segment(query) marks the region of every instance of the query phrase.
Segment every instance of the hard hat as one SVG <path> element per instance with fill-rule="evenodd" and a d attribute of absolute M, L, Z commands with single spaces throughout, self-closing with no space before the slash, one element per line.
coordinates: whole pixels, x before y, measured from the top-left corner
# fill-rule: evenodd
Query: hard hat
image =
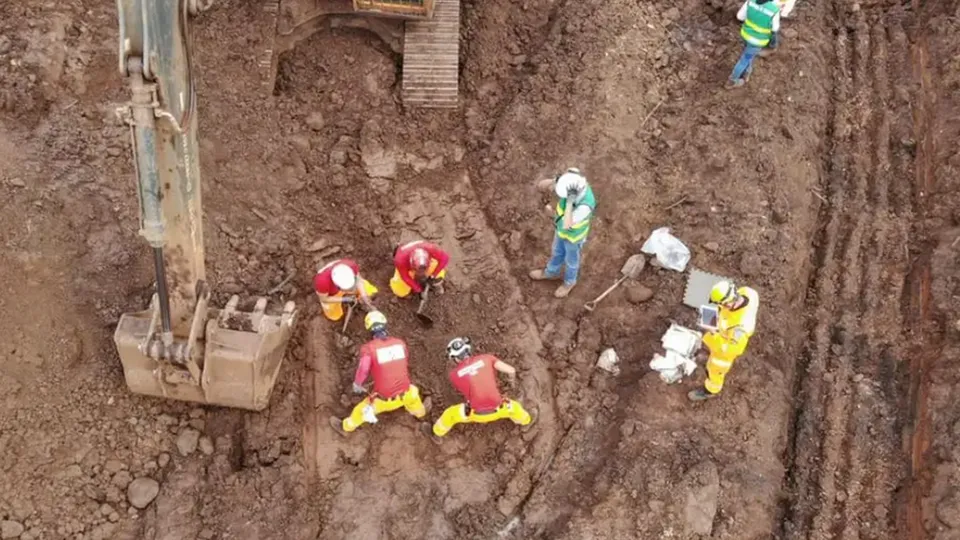
<path fill-rule="evenodd" d="M 732 301 L 737 295 L 735 286 L 732 282 L 724 280 L 716 283 L 712 288 L 710 292 L 710 302 L 717 304 L 723 304 Z"/>
<path fill-rule="evenodd" d="M 472 351 L 471 342 L 468 337 L 455 337 L 447 344 L 447 353 L 449 358 L 455 360 L 461 360 L 469 355 Z"/>
<path fill-rule="evenodd" d="M 415 248 L 410 255 L 410 263 L 413 268 L 418 269 L 425 269 L 429 266 L 430 256 L 426 249 L 422 248 Z"/>
<path fill-rule="evenodd" d="M 364 322 L 366 330 L 375 332 L 386 327 L 387 319 L 383 313 L 375 310 L 368 313 L 365 317 Z"/>
<path fill-rule="evenodd" d="M 586 186 L 586 179 L 578 169 L 574 168 L 570 168 L 558 178 L 555 187 L 555 191 L 558 197 L 562 199 L 567 197 L 568 191 L 572 188 L 582 193 Z"/>
<path fill-rule="evenodd" d="M 345 264 L 340 263 L 335 265 L 332 269 L 331 274 L 331 279 L 336 286 L 342 290 L 352 290 L 356 285 L 357 276 L 351 268 Z"/>

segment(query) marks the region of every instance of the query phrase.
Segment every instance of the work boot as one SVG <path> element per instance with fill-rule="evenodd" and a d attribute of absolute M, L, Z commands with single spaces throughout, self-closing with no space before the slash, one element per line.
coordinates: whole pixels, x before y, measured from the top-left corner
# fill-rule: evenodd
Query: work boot
<path fill-rule="evenodd" d="M 743 86 L 746 82 L 744 79 L 739 79 L 735 80 L 729 80 L 726 84 L 726 88 L 729 89 L 733 89 L 738 88 Z"/>
<path fill-rule="evenodd" d="M 329 423 L 333 430 L 343 437 L 346 437 L 347 435 L 346 431 L 343 428 L 341 419 L 335 416 L 329 416 Z"/>
<path fill-rule="evenodd" d="M 702 401 L 712 399 L 718 396 L 714 394 L 708 392 L 703 388 L 699 388 L 688 393 L 688 398 L 692 401 Z"/>
<path fill-rule="evenodd" d="M 547 275 L 543 269 L 537 269 L 529 272 L 529 278 L 536 281 L 551 280 L 556 280 L 560 279 L 560 276 L 551 276 Z"/>
<path fill-rule="evenodd" d="M 564 298 L 568 296 L 574 285 L 569 285 L 564 284 L 557 288 L 554 294 L 555 298 Z"/>
<path fill-rule="evenodd" d="M 538 419 L 538 410 L 539 409 L 535 408 L 528 411 L 531 417 L 531 421 L 526 425 L 521 426 L 520 429 L 521 433 L 527 433 L 533 428 L 536 423 Z"/>

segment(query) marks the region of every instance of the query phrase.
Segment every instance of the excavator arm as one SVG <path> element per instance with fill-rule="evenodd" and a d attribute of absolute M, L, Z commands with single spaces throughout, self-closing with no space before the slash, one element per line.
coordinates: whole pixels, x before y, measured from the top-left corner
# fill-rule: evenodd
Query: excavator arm
<path fill-rule="evenodd" d="M 279 316 L 266 315 L 267 298 L 258 298 L 252 312 L 238 311 L 239 297 L 232 297 L 223 311 L 208 307 L 211 291 L 206 283 L 197 134 L 197 100 L 192 70 L 189 19 L 210 6 L 210 0 L 117 0 L 120 32 L 119 69 L 129 85 L 131 100 L 117 112 L 130 127 L 135 178 L 140 210 L 140 234 L 152 248 L 157 287 L 149 310 L 122 315 L 114 336 L 128 385 L 133 392 L 177 399 L 258 410 L 266 407 L 297 316 L 293 302 L 288 302 Z"/>

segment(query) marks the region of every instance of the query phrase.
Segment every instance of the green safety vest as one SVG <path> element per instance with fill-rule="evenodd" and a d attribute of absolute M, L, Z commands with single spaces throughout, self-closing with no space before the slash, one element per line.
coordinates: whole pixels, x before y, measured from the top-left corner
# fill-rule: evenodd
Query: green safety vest
<path fill-rule="evenodd" d="M 589 231 L 590 225 L 596 205 L 595 198 L 591 187 L 588 186 L 582 198 L 576 205 L 586 205 L 592 210 L 587 219 L 578 224 L 574 224 L 570 229 L 563 229 L 563 218 L 566 206 L 567 199 L 565 198 L 559 200 L 556 207 L 556 214 L 555 221 L 557 234 L 560 238 L 573 243 L 579 242 L 586 238 Z"/>
<path fill-rule="evenodd" d="M 780 10 L 779 2 L 772 0 L 763 4 L 759 4 L 754 0 L 750 0 L 748 4 L 746 16 L 741 28 L 741 37 L 749 44 L 758 47 L 766 47 L 769 43 L 772 32 L 773 24 L 773 19 Z"/>

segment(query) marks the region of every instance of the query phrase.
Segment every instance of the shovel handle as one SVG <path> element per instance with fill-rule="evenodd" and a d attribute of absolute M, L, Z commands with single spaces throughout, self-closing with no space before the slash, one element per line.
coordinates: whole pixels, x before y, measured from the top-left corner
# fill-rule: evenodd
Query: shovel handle
<path fill-rule="evenodd" d="M 593 311 L 598 303 L 608 295 L 622 283 L 628 276 L 625 275 L 621 277 L 612 285 L 597 297 L 593 300 L 584 304 L 584 308 L 588 311 Z"/>
<path fill-rule="evenodd" d="M 356 304 L 351 304 L 348 309 L 345 318 L 341 333 L 345 333 L 351 318 L 355 305 Z"/>

